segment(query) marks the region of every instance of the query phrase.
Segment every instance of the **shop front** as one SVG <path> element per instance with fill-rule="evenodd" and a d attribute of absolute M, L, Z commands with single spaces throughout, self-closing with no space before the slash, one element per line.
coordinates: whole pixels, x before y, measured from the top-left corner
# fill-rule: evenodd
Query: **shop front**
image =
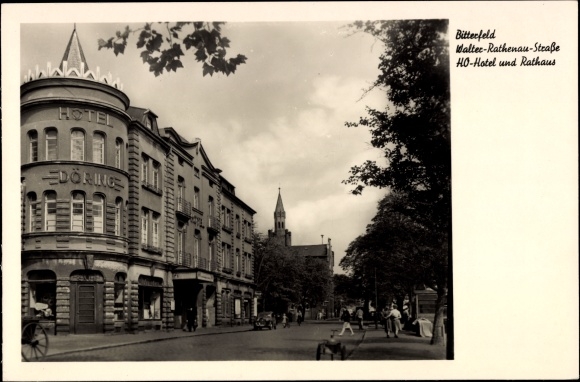
<path fill-rule="evenodd" d="M 189 270 L 183 271 L 173 271 L 173 281 L 175 301 L 174 308 L 174 322 L 175 328 L 185 329 L 187 322 L 187 311 L 190 307 L 194 310 L 198 326 L 213 326 L 212 316 L 215 316 L 214 299 L 214 294 L 215 287 L 213 286 L 214 278 L 211 274 L 200 271 L 193 271 Z"/>
<path fill-rule="evenodd" d="M 156 329 L 157 330 L 161 329 L 162 323 L 162 313 L 163 283 L 163 279 L 158 277 L 153 277 L 142 275 L 138 277 L 138 303 L 139 321 L 138 326 L 140 331 Z"/>

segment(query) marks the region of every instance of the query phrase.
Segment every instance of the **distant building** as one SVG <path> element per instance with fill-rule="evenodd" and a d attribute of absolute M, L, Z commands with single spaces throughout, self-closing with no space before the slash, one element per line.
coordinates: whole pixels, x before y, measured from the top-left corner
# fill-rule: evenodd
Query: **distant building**
<path fill-rule="evenodd" d="M 305 257 L 317 258 L 327 263 L 331 272 L 333 272 L 334 262 L 334 252 L 332 251 L 331 238 L 328 239 L 327 244 L 299 245 L 292 245 L 292 233 L 287 229 L 286 220 L 286 213 L 284 209 L 280 189 L 274 214 L 274 229 L 268 231 L 268 235 L 269 239 L 274 241 L 283 246 L 288 247 Z M 312 307 L 308 307 L 305 318 L 317 318 L 321 311 L 325 317 L 330 318 L 334 316 L 334 300 L 332 297 L 326 302 L 320 306 Z"/>
<path fill-rule="evenodd" d="M 185 310 L 191 306 L 197 309 L 199 325 L 249 324 L 255 308 L 252 235 L 254 210 L 236 196 L 234 187 L 210 161 L 200 141 L 188 142 L 172 128 L 159 129 L 157 115 L 149 109 L 131 106 L 119 80 L 89 69 L 75 28 L 59 66 L 29 72 L 21 86 L 21 229 L 22 233 L 21 264 L 21 313 L 38 317 L 57 334 L 129 332 L 180 328 L 184 323 Z"/>

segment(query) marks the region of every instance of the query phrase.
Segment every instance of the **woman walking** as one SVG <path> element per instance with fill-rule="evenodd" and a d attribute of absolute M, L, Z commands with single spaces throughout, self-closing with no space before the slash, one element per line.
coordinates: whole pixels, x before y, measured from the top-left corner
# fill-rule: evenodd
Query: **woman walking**
<path fill-rule="evenodd" d="M 341 316 L 341 320 L 343 321 L 343 325 L 341 333 L 338 335 L 341 336 L 343 335 L 345 330 L 348 329 L 350 330 L 351 334 L 351 336 L 355 334 L 354 333 L 350 324 L 351 317 L 349 311 L 346 309 L 345 308 Z"/>

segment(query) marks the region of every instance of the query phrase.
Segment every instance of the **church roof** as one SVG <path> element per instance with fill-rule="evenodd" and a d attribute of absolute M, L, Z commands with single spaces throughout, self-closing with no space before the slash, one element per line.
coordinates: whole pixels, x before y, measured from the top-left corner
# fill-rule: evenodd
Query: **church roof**
<path fill-rule="evenodd" d="M 284 209 L 281 196 L 280 190 L 279 188 L 279 193 L 277 202 L 275 212 L 284 212 Z"/>
<path fill-rule="evenodd" d="M 295 245 L 291 247 L 299 252 L 301 255 L 311 257 L 327 257 L 327 244 L 319 244 L 317 245 Z"/>
<path fill-rule="evenodd" d="M 66 61 L 68 66 L 68 69 L 75 68 L 81 73 L 81 63 L 84 63 L 84 70 L 85 72 L 89 70 L 84 54 L 75 28 L 72 33 L 64 54 L 60 64 L 60 70 L 63 70 L 63 62 Z"/>

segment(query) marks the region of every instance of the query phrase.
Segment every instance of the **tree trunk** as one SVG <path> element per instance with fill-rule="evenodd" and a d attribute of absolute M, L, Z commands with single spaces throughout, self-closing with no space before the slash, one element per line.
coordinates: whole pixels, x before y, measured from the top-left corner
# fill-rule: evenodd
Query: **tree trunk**
<path fill-rule="evenodd" d="M 436 310 L 433 327 L 433 335 L 431 341 L 432 345 L 445 346 L 445 337 L 444 316 L 447 292 L 446 288 L 438 288 L 437 291 Z"/>

